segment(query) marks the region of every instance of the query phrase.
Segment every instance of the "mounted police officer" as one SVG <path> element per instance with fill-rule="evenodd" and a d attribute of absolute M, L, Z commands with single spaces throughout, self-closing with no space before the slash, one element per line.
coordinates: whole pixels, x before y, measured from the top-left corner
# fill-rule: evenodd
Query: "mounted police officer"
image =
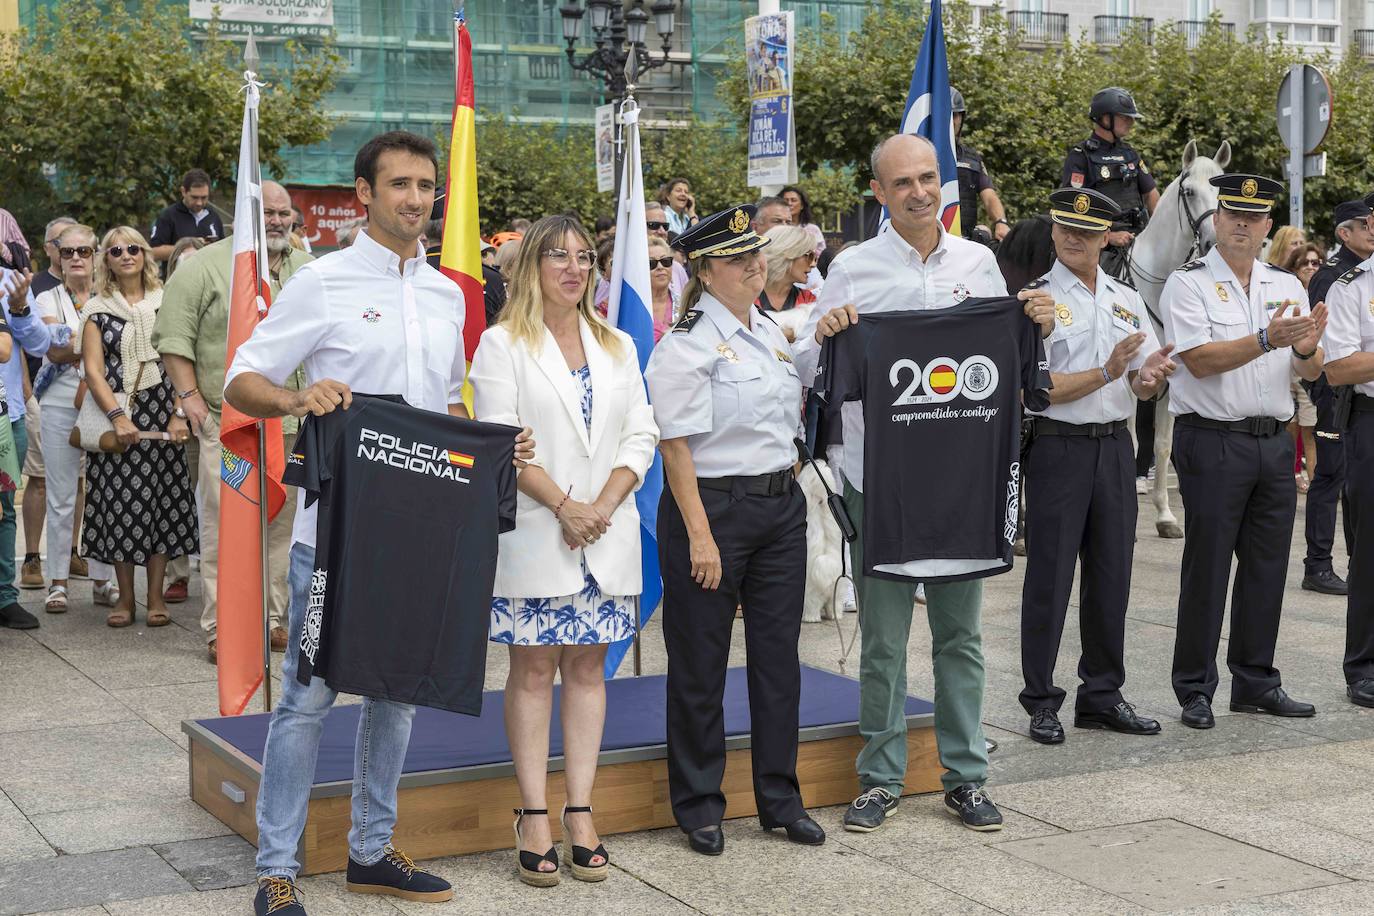
<path fill-rule="evenodd" d="M 1160 198 L 1155 181 L 1138 153 L 1125 140 L 1137 121 L 1143 119 L 1130 93 L 1119 87 L 1101 89 L 1093 96 L 1089 114 L 1093 127 L 1093 135 L 1068 149 L 1060 186 L 1095 190 L 1112 199 L 1122 215 L 1108 233 L 1107 247 L 1102 256 L 1102 265 L 1109 274 L 1127 280 L 1127 255 L 1136 233 L 1145 227 Z"/>
<path fill-rule="evenodd" d="M 962 141 L 962 130 L 966 117 L 966 104 L 961 92 L 951 87 L 951 97 L 958 169 L 958 183 L 960 199 L 960 223 L 963 237 L 988 244 L 994 240 L 999 241 L 1011 230 L 1004 207 L 997 194 L 980 152 Z M 978 225 L 978 207 L 981 200 L 991 226 L 991 236 Z"/>

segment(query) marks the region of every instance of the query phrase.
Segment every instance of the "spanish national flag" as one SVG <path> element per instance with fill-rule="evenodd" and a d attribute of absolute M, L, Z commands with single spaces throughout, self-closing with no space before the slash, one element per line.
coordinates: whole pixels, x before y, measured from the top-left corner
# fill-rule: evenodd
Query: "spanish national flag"
<path fill-rule="evenodd" d="M 447 449 L 446 453 L 448 461 L 452 464 L 471 469 L 475 462 L 474 456 L 467 454 Z"/>
<path fill-rule="evenodd" d="M 455 13 L 455 100 L 449 156 L 440 270 L 458 284 L 463 294 L 465 311 L 464 330 L 464 349 L 469 365 L 481 335 L 486 327 L 481 261 L 478 207 L 475 132 L 475 92 L 472 62 L 472 41 L 465 22 L 464 10 L 460 8 Z M 472 407 L 470 389 L 464 385 L 464 397 L 470 412 Z"/>

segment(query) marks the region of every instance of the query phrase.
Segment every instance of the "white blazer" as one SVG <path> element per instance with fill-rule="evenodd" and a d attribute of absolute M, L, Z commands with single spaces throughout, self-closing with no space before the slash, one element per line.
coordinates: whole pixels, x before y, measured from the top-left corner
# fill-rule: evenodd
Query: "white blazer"
<path fill-rule="evenodd" d="M 599 495 L 614 468 L 626 467 L 636 475 L 638 489 L 653 459 L 659 436 L 647 398 L 633 341 L 616 329 L 623 350 L 618 360 L 596 342 L 585 319 L 579 319 L 581 338 L 591 375 L 593 402 L 590 434 L 581 412 L 581 388 L 565 361 L 552 333 L 546 329 L 543 346 L 537 355 L 500 325 L 485 330 L 475 354 L 470 374 L 477 420 L 531 427 L 535 441 L 535 465 L 543 468 L 563 491 L 571 486 L 571 498 L 590 503 Z M 610 529 L 596 543 L 579 551 L 568 550 L 552 511 L 522 492 L 517 497 L 516 529 L 500 535 L 494 595 L 512 597 L 555 597 L 583 590 L 582 557 L 605 594 L 638 596 L 642 591 L 640 520 L 632 493 L 612 516 Z"/>

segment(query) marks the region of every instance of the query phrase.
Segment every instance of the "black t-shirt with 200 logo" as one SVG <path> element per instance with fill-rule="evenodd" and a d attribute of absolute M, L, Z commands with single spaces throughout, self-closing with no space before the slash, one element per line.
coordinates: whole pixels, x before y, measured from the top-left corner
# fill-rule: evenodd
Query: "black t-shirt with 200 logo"
<path fill-rule="evenodd" d="M 316 675 L 338 691 L 478 715 L 481 709 L 487 636 L 499 534 L 515 527 L 514 427 L 468 420 L 411 407 L 398 397 L 354 394 L 351 408 L 306 419 L 288 461 L 284 481 L 305 490 L 307 503 L 319 498 L 315 560 L 301 644 L 287 650 L 298 652 L 297 679 L 305 685 Z"/>
<path fill-rule="evenodd" d="M 824 341 L 815 390 L 836 411 L 846 400 L 864 402 L 864 574 L 881 578 L 928 581 L 953 581 L 990 576 L 1010 570 L 1019 508 L 1020 425 L 1022 405 L 1037 411 L 1047 406 L 1051 382 L 1039 327 L 1024 315 L 1022 302 L 1010 297 L 969 299 L 947 308 L 863 314 L 856 325 Z"/>

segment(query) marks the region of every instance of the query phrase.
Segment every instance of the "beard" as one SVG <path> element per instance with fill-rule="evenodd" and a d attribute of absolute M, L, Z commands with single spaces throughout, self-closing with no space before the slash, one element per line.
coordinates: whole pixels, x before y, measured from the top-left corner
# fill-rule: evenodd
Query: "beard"
<path fill-rule="evenodd" d="M 275 255 L 284 253 L 291 248 L 291 244 L 289 234 L 274 235 L 270 233 L 266 235 L 266 247 L 269 254 Z"/>

